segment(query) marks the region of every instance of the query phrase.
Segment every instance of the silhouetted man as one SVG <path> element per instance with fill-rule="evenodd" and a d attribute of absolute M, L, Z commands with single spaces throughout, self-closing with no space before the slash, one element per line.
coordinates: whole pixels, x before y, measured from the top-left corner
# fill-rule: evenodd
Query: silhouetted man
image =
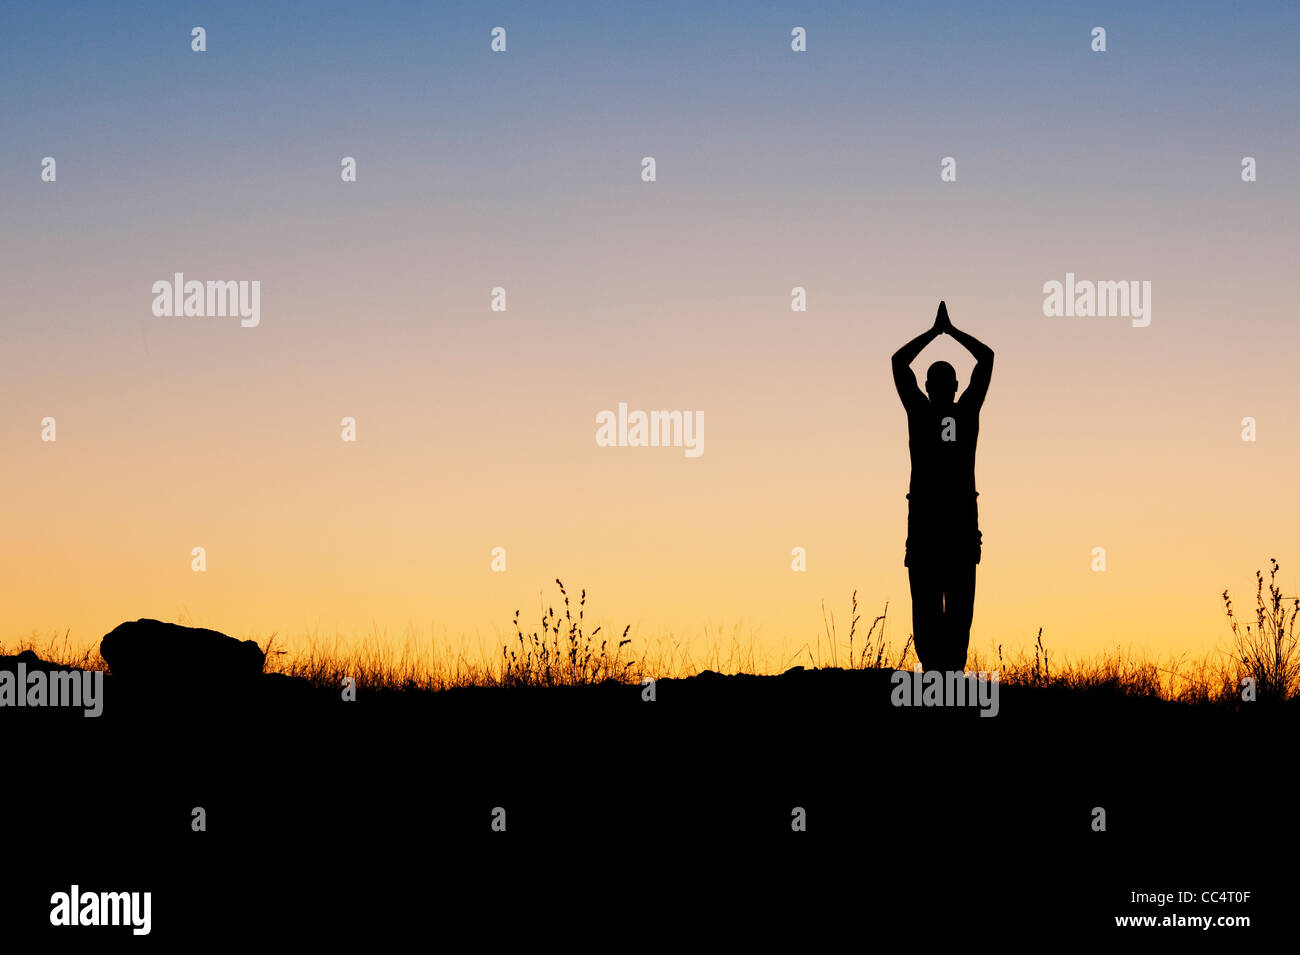
<path fill-rule="evenodd" d="M 894 382 L 908 416 L 911 471 L 905 565 L 909 568 L 915 650 L 925 670 L 964 670 L 973 610 L 976 566 L 981 558 L 981 536 L 978 526 L 974 466 L 980 410 L 989 386 L 994 354 L 989 347 L 951 325 L 944 302 L 940 302 L 934 326 L 899 349 L 892 357 Z M 977 359 L 971 379 L 960 400 L 954 401 L 958 386 L 954 368 L 940 360 L 929 366 L 925 386 L 928 397 L 919 390 L 910 364 L 929 343 L 947 332 Z"/>

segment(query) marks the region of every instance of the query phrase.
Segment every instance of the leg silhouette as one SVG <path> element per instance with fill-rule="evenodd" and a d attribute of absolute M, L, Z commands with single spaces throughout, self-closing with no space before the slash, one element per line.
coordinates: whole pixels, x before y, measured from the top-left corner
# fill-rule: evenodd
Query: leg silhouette
<path fill-rule="evenodd" d="M 917 657 L 925 669 L 938 669 L 943 657 L 944 629 L 943 591 L 941 582 L 931 568 L 913 566 L 908 568 L 912 604 L 913 638 Z"/>
<path fill-rule="evenodd" d="M 975 564 L 970 564 L 909 566 L 909 580 L 912 598 L 913 637 L 917 656 L 925 670 L 964 670 L 968 649 L 975 588 Z"/>
<path fill-rule="evenodd" d="M 944 632 L 942 664 L 939 668 L 945 670 L 964 670 L 968 649 L 975 591 L 975 564 L 947 566 L 944 571 L 944 611 L 943 618 Z"/>

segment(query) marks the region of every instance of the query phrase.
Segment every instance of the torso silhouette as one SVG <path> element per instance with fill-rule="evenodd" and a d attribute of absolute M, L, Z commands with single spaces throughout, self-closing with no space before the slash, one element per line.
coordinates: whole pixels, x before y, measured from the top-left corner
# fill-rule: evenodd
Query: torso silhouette
<path fill-rule="evenodd" d="M 976 493 L 974 474 L 975 453 L 979 427 L 979 408 L 960 401 L 938 408 L 926 400 L 907 410 L 911 464 L 909 496 L 912 500 L 967 496 L 973 498 Z"/>
<path fill-rule="evenodd" d="M 979 429 L 980 395 L 968 389 L 957 402 L 935 405 L 918 391 L 906 405 L 911 463 L 908 533 L 905 563 L 979 563 L 981 546 L 976 503 L 977 494 L 974 474 L 975 458 Z"/>

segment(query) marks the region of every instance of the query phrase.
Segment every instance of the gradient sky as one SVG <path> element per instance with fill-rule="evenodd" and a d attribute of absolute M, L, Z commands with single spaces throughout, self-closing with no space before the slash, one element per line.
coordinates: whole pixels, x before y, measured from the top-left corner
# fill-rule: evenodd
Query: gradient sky
<path fill-rule="evenodd" d="M 983 535 L 972 645 L 1027 645 L 1040 625 L 1055 652 L 1079 657 L 1115 647 L 1200 656 L 1225 635 L 1220 592 L 1249 607 L 1254 570 L 1277 556 L 1286 592 L 1300 590 L 1295 279 L 1300 178 L 1300 21 L 1292 4 L 853 5 L 791 4 L 86 4 L 6 6 L 0 12 L 0 114 L 1 468 L 0 642 L 64 632 L 88 644 L 127 618 L 178 619 L 250 637 L 407 632 L 498 647 L 516 607 L 531 618 L 559 575 L 609 628 L 631 623 L 639 645 L 741 640 L 777 667 L 820 632 L 823 597 L 842 625 L 855 587 L 868 620 L 888 600 L 896 646 L 910 629 L 904 543 L 908 470 L 905 418 L 889 377 L 889 354 L 932 322 L 937 303 L 998 353 L 976 465 Z M 618 406 L 704 410 L 706 452 L 596 447 L 594 414 Z M 189 278 L 260 280 L 262 321 L 153 317 L 151 283 L 180 271 Z M 1044 318 L 1042 284 L 1070 271 L 1083 278 L 1153 282 L 1153 320 Z M 949 339 L 917 363 L 952 357 L 964 386 L 971 362 Z M 489 311 L 491 287 L 508 289 L 509 312 Z M 359 182 L 340 181 L 341 157 L 357 157 Z M 506 26 L 509 52 L 492 54 L 489 31 Z M 808 53 L 790 52 L 792 26 L 808 29 Z M 958 182 L 939 182 L 941 157 L 956 157 Z M 1259 182 L 1241 182 L 1241 157 L 1257 157 Z M 1108 52 L 1090 52 L 1091 27 L 1108 29 Z M 358 419 L 358 443 L 340 441 L 342 416 Z M 808 288 L 809 311 L 790 312 L 794 285 Z M 508 572 L 490 572 L 492 547 L 507 547 Z M 40 182 L 43 156 L 57 158 L 58 182 Z M 792 547 L 808 549 L 807 573 L 790 571 Z M 639 180 L 644 155 L 657 158 L 658 182 Z M 208 572 L 190 571 L 192 547 L 207 548 Z M 207 53 L 189 50 L 194 25 L 207 28 Z M 58 442 L 40 442 L 44 416 L 58 419 Z M 1240 440 L 1246 415 L 1258 419 L 1258 442 Z M 1095 546 L 1107 548 L 1108 571 L 1089 569 Z"/>

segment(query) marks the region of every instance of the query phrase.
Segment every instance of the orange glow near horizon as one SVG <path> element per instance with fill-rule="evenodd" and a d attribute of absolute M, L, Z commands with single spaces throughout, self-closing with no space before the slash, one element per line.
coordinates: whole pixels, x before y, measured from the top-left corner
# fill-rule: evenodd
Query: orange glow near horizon
<path fill-rule="evenodd" d="M 1120 647 L 1155 656 L 1203 656 L 1228 637 L 1220 593 L 1249 608 L 1257 569 L 1278 558 L 1285 593 L 1300 591 L 1300 513 L 1290 505 L 1297 477 L 1294 252 L 1294 129 L 1276 121 L 1295 91 L 1276 71 L 1294 68 L 1267 22 L 1232 18 L 1242 58 L 1227 64 L 1223 36 L 1143 27 L 1128 49 L 1097 56 L 1052 15 L 1022 17 L 1014 37 L 979 15 L 936 38 L 931 20 L 899 12 L 879 49 L 829 44 L 803 59 L 785 50 L 786 28 L 740 16 L 728 29 L 735 59 L 646 15 L 635 50 L 606 42 L 607 21 L 536 27 L 564 33 L 500 58 L 457 41 L 432 61 L 407 28 L 385 23 L 317 38 L 342 66 L 331 72 L 288 24 L 258 23 L 259 51 L 195 59 L 152 21 L 120 34 L 115 66 L 144 72 L 97 92 L 57 32 L 46 38 L 80 86 L 63 101 L 17 99 L 5 156 L 32 181 L 5 178 L 5 320 L 0 328 L 3 644 L 58 634 L 87 647 L 124 620 L 157 616 L 260 639 L 408 634 L 498 655 L 518 608 L 528 623 L 560 577 L 574 594 L 586 588 L 592 625 L 633 626 L 634 650 L 676 640 L 698 657 L 739 640 L 768 669 L 791 663 L 822 634 L 822 600 L 844 634 L 853 590 L 868 622 L 886 605 L 896 649 L 911 629 L 904 550 L 908 464 L 906 420 L 890 378 L 889 355 L 932 323 L 937 303 L 998 354 L 981 426 L 976 472 L 983 543 L 971 647 L 1030 647 L 1040 625 L 1052 653 L 1079 659 Z M 259 280 L 261 324 L 242 329 L 237 318 L 154 317 L 152 284 L 179 272 L 194 280 Z M 1043 285 L 1073 272 L 1081 279 L 1152 282 L 1150 327 L 1121 318 L 1045 317 Z M 597 447 L 595 415 L 619 406 L 704 412 L 706 449 Z M 178 80 L 166 127 L 141 127 L 150 64 L 163 55 Z M 918 360 L 951 359 L 964 386 L 971 360 L 944 338 Z M 950 72 L 917 71 L 914 51 L 940 43 Z M 40 183 L 35 162 L 46 148 L 60 155 L 58 183 Z M 1241 182 L 1240 156 L 1259 153 L 1260 181 Z M 359 181 L 340 181 L 339 156 L 358 155 Z M 877 18 L 849 14 L 855 37 L 873 37 Z M 940 158 L 953 153 L 959 179 L 940 181 Z M 639 179 L 646 153 L 658 157 L 658 181 Z M 507 289 L 508 311 L 489 309 L 493 288 Z M 357 442 L 340 440 L 342 418 L 356 418 Z M 807 312 L 791 311 L 793 287 L 807 289 Z M 807 572 L 791 571 L 793 547 L 807 549 Z M 206 548 L 207 572 L 191 571 L 192 548 Z M 506 548 L 507 571 L 491 572 L 492 548 Z M 57 420 L 57 442 L 41 441 L 43 418 Z M 1107 571 L 1091 570 L 1093 547 L 1106 548 Z M 1257 420 L 1258 440 L 1241 440 L 1245 417 Z"/>

